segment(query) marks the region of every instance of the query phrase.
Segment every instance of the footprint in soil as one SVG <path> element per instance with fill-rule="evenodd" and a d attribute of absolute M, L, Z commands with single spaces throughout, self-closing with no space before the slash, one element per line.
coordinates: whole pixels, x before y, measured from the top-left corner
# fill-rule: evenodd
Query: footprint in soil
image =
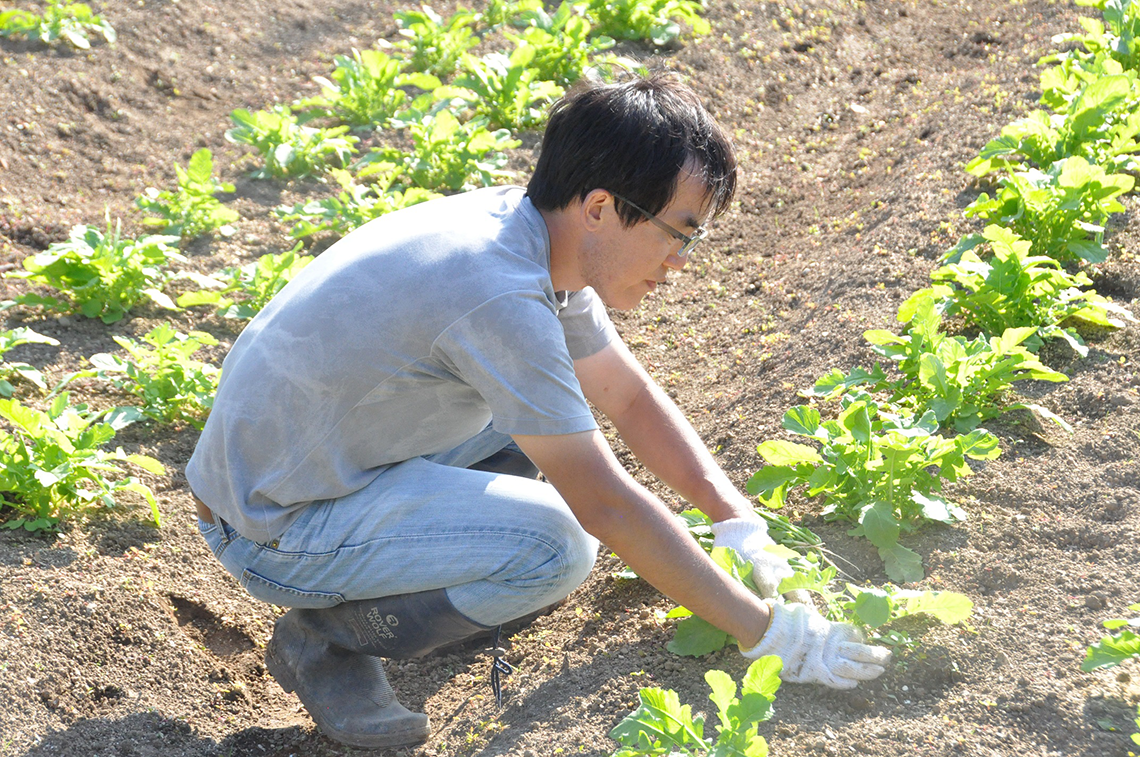
<path fill-rule="evenodd" d="M 174 616 L 180 628 L 191 637 L 200 642 L 216 656 L 222 658 L 234 657 L 254 648 L 255 644 L 245 633 L 221 622 L 217 616 L 201 604 L 175 595 L 169 596 Z"/>

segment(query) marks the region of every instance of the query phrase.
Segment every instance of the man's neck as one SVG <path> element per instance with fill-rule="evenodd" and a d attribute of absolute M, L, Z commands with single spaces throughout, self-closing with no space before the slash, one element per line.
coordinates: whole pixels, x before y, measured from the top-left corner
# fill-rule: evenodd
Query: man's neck
<path fill-rule="evenodd" d="M 539 210 L 546 224 L 550 241 L 550 269 L 552 284 L 555 291 L 577 291 L 587 286 L 582 275 L 579 257 L 582 245 L 580 226 L 574 223 L 573 215 L 575 203 L 566 208 L 552 211 Z"/>

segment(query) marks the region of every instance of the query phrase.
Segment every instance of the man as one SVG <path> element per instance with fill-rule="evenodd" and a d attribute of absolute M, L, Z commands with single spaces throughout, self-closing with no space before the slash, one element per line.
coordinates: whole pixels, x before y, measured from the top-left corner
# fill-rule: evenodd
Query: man
<path fill-rule="evenodd" d="M 278 621 L 266 655 L 267 667 L 287 691 L 295 691 L 323 732 L 347 744 L 376 747 L 414 743 L 428 736 L 428 719 L 399 705 L 379 659 L 414 657 L 541 610 L 567 596 L 590 573 L 600 540 L 661 592 L 736 637 L 745 656 L 780 655 L 785 679 L 848 688 L 882 673 L 888 652 L 860 644 L 852 628 L 828 622 L 805 606 L 778 602 L 777 586 L 792 570 L 769 552 L 766 527 L 716 464 L 693 429 L 622 344 L 602 306 L 631 309 L 685 263 L 710 219 L 729 207 L 737 168 L 730 142 L 689 89 L 668 76 L 582 89 L 555 105 L 529 188 L 491 187 L 419 205 L 371 222 L 338 242 L 298 275 L 240 335 L 226 359 L 214 408 L 186 472 L 199 503 L 200 526 L 215 555 L 254 597 L 293 608 Z M 756 597 L 715 566 L 664 505 L 625 473 L 599 431 L 587 401 L 607 416 L 646 468 L 715 521 L 716 542 L 753 561 L 766 600 Z"/>

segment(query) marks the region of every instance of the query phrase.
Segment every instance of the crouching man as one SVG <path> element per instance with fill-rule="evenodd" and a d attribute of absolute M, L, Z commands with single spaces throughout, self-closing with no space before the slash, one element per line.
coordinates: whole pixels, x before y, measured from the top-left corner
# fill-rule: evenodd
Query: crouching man
<path fill-rule="evenodd" d="M 216 556 L 255 598 L 292 608 L 278 621 L 266 654 L 267 667 L 286 691 L 295 691 L 323 733 L 346 744 L 369 747 L 411 744 L 428 736 L 428 718 L 399 704 L 380 661 L 416 657 L 538 611 L 564 598 L 589 575 L 601 541 L 661 592 L 737 638 L 746 657 L 774 654 L 784 659 L 784 680 L 847 688 L 880 675 L 889 653 L 860 643 L 853 628 L 830 623 L 806 606 L 778 602 L 776 588 L 791 568 L 765 551 L 767 528 L 716 464 L 691 426 L 619 339 L 602 305 L 628 310 L 685 265 L 711 219 L 730 207 L 737 169 L 730 141 L 689 90 L 672 77 L 657 76 L 578 90 L 555 104 L 530 185 L 481 189 L 412 207 L 376 220 L 346 236 L 301 272 L 242 332 L 226 359 L 213 410 L 187 468 L 205 538 Z M 749 593 L 714 564 L 660 501 L 626 474 L 598 429 L 588 402 L 607 416 L 634 454 L 669 487 L 715 520 L 716 545 L 732 547 L 754 563 L 766 600 Z"/>

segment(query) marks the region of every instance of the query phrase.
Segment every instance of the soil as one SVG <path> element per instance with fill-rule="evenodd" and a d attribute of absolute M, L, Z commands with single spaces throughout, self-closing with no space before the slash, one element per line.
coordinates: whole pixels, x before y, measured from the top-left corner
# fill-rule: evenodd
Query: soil
<path fill-rule="evenodd" d="M 780 417 L 821 373 L 871 362 L 862 331 L 892 327 L 897 304 L 926 283 L 940 253 L 975 225 L 961 211 L 982 190 L 961 168 L 1001 127 L 1036 106 L 1039 57 L 1053 49 L 1052 35 L 1078 30 L 1078 7 L 1041 0 L 801 0 L 794 4 L 747 0 L 709 4 L 714 34 L 665 51 L 632 45 L 623 51 L 681 72 L 736 138 L 742 164 L 737 206 L 719 221 L 687 270 L 616 324 L 639 358 L 672 395 L 740 486 L 759 466 L 756 444 L 781 435 Z M 1017 411 L 990 425 L 1004 452 L 951 490 L 971 514 L 965 525 L 927 529 L 904 541 L 922 555 L 929 576 L 920 586 L 964 592 L 976 603 L 968 626 L 916 628 L 921 645 L 899 655 L 886 675 L 849 693 L 786 684 L 778 694 L 775 718 L 761 727 L 774 755 L 932 755 L 1125 757 L 1140 692 L 1135 664 L 1086 675 L 1079 670 L 1084 648 L 1140 597 L 1140 330 L 1092 334 L 1086 359 L 1058 346 L 1042 353 L 1070 382 L 1022 386 L 1022 393 L 1070 421 L 1073 434 Z M 163 460 L 170 473 L 146 479 L 158 494 L 162 528 L 148 524 L 144 506 L 68 524 L 55 536 L 0 530 L 0 756 L 270 756 L 358 754 L 319 735 L 297 698 L 280 690 L 261 662 L 279 608 L 257 603 L 216 563 L 200 539 L 182 471 L 197 437 L 193 428 L 136 425 L 115 441 Z M 393 3 L 359 0 L 232 0 L 226 3 L 108 0 L 97 8 L 118 29 L 119 43 L 81 52 L 0 39 L 0 266 L 7 270 L 66 235 L 71 225 L 122 216 L 128 233 L 141 232 L 132 200 L 147 186 L 171 187 L 174 164 L 206 145 L 236 192 L 223 198 L 243 215 L 235 235 L 191 244 L 186 267 L 210 272 L 292 246 L 271 208 L 329 192 L 318 180 L 282 183 L 251 180 L 245 150 L 223 140 L 229 112 L 316 93 L 310 77 L 330 72 L 332 56 L 394 36 Z M 711 710 L 703 674 L 715 666 L 739 676 L 746 664 L 734 649 L 691 660 L 666 652 L 672 624 L 658 617 L 671 604 L 643 582 L 618 580 L 619 562 L 604 549 L 592 577 L 560 608 L 512 637 L 503 709 L 496 708 L 488 683 L 490 657 L 478 647 L 387 667 L 405 705 L 430 713 L 434 730 L 425 745 L 388 752 L 401 755 L 610 755 L 615 745 L 605 734 L 634 707 L 640 686 L 671 687 L 696 709 Z M 7 311 L 5 329 L 23 323 L 60 340 L 59 347 L 27 346 L 8 355 L 41 367 L 54 382 L 80 367 L 85 356 L 115 348 L 111 335 L 138 336 L 170 315 L 143 307 L 118 324 Z M 1094 272 L 1097 288 L 1140 315 L 1139 202 L 1133 195 L 1108 232 L 1113 257 Z M 887 581 L 869 545 L 818 517 L 819 503 L 794 498 L 787 512 L 819 533 L 857 581 Z M 190 310 L 171 317 L 180 329 L 200 328 L 219 335 L 218 361 L 237 326 Z M 123 399 L 87 384 L 75 394 L 97 408 Z M 632 472 L 678 510 L 684 506 L 622 453 Z M 523 173 L 535 159 L 532 136 L 511 157 Z M 7 278 L 2 299 L 23 290 L 24 282 Z"/>

